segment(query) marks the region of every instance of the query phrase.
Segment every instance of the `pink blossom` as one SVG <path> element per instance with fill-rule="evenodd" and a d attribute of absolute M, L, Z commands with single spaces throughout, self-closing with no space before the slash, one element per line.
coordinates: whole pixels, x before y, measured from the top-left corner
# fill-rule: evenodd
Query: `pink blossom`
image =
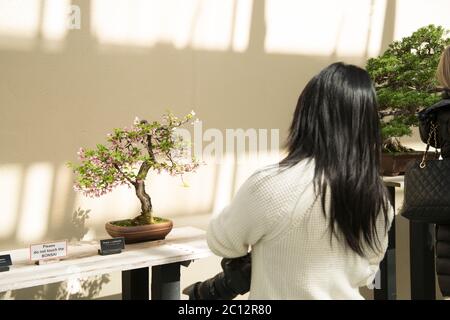
<path fill-rule="evenodd" d="M 137 158 L 145 154 L 148 136 L 138 125 L 141 123 L 137 116 L 134 121 L 134 125 L 130 128 L 124 127 L 119 135 L 109 133 L 107 136 L 109 141 L 108 150 L 100 150 L 90 153 L 95 155 L 86 158 L 86 151 L 81 148 L 78 152 L 78 156 L 83 163 L 91 165 L 84 167 L 92 170 L 77 171 L 80 175 L 82 171 L 82 180 L 78 181 L 74 184 L 74 190 L 83 192 L 86 196 L 93 197 L 99 197 L 111 191 L 117 186 L 126 185 L 130 188 L 133 186 L 127 179 L 136 179 L 137 171 L 142 164 L 142 160 L 137 161 Z M 158 174 L 164 171 L 168 172 L 171 176 L 181 175 L 186 172 L 193 172 L 200 164 L 189 156 L 189 144 L 185 143 L 181 136 L 174 135 L 169 143 L 174 143 L 170 151 L 170 158 L 167 154 L 167 150 L 160 147 L 160 142 L 165 140 L 167 136 L 162 132 L 154 128 L 150 134 L 152 135 L 153 151 L 155 158 L 155 162 L 153 168 Z M 180 120 L 171 114 L 167 114 L 163 116 L 163 121 L 158 128 L 166 128 L 169 130 L 176 130 L 176 127 L 184 123 L 196 114 L 193 110 L 185 120 Z M 117 164 L 118 160 L 112 156 L 113 152 L 118 154 L 124 159 Z M 116 164 L 121 167 L 121 173 L 114 168 Z M 112 176 L 112 182 L 106 181 L 106 176 Z M 137 180 L 139 182 L 145 182 L 145 178 Z"/>
<path fill-rule="evenodd" d="M 85 150 L 82 148 L 81 147 L 77 153 L 78 156 L 80 160 L 84 160 L 85 158 Z"/>

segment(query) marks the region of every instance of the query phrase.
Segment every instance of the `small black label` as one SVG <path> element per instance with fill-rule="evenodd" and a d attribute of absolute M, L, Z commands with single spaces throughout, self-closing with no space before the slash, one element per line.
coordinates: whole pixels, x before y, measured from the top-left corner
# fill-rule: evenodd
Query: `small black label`
<path fill-rule="evenodd" d="M 12 264 L 11 256 L 9 254 L 7 255 L 1 255 L 0 258 L 0 272 L 10 271 L 9 270 L 9 266 L 13 265 Z"/>
<path fill-rule="evenodd" d="M 7 255 L 1 255 L 0 258 L 0 267 L 4 267 L 11 266 L 12 264 L 11 256 L 9 254 Z"/>
<path fill-rule="evenodd" d="M 100 240 L 100 244 L 101 248 L 99 251 L 100 256 L 101 255 L 107 255 L 121 253 L 122 249 L 126 248 L 125 247 L 125 239 L 122 237 L 118 238 L 117 238 L 102 240 Z"/>

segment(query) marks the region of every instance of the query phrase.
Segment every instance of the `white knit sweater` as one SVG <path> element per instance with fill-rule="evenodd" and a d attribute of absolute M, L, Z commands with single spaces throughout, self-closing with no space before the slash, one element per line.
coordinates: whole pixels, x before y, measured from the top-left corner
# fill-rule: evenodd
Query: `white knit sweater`
<path fill-rule="evenodd" d="M 252 248 L 252 270 L 250 299 L 363 299 L 358 288 L 372 283 L 387 247 L 388 238 L 384 228 L 384 219 L 380 213 L 378 224 L 378 229 L 382 246 L 382 252 L 376 252 L 369 250 L 366 258 L 361 257 L 348 248 L 344 241 L 333 236 L 330 243 L 329 220 L 323 215 L 320 198 L 313 191 L 314 160 L 305 160 L 292 167 L 281 171 L 275 167 L 262 169 L 253 174 L 242 186 L 230 205 L 210 221 L 207 233 L 208 244 L 212 251 L 219 256 L 231 258 L 243 256 Z M 391 207 L 389 213 L 389 227 L 394 214 Z M 325 207 L 329 209 L 329 198 Z"/>

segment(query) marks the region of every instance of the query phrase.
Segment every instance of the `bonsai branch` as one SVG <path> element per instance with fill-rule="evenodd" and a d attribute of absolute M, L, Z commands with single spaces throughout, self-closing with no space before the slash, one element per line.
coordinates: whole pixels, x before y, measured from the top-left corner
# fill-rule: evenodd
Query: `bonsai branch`
<path fill-rule="evenodd" d="M 402 116 L 402 115 L 406 116 L 411 114 L 412 113 L 408 110 L 404 109 L 398 109 L 396 110 L 380 110 L 379 112 L 380 118 L 382 118 L 390 116 Z"/>
<path fill-rule="evenodd" d="M 398 138 L 394 137 L 390 137 L 383 141 L 383 151 L 393 153 L 409 152 L 414 151 L 413 149 L 403 146 Z"/>
<path fill-rule="evenodd" d="M 125 174 L 115 162 L 114 165 L 113 163 L 115 169 L 127 180 L 130 184 L 135 185 L 136 182 L 134 181 Z"/>
<path fill-rule="evenodd" d="M 149 155 L 151 161 L 155 161 L 155 156 L 153 150 L 152 140 L 152 136 L 150 135 L 147 136 L 147 141 L 146 148 Z"/>

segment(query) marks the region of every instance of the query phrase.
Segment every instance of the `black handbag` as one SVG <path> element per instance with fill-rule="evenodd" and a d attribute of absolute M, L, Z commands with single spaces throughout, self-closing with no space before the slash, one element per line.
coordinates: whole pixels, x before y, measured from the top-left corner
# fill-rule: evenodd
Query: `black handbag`
<path fill-rule="evenodd" d="M 405 173 L 405 193 L 404 204 L 401 213 L 407 219 L 418 222 L 434 223 L 439 224 L 450 223 L 450 159 L 446 160 L 437 160 L 438 153 L 436 149 L 434 161 L 427 159 L 432 137 L 434 140 L 434 146 L 438 146 L 437 133 L 438 127 L 434 121 L 430 121 L 430 127 L 427 142 L 426 150 L 421 161 L 417 161 L 411 164 L 407 169 Z"/>

